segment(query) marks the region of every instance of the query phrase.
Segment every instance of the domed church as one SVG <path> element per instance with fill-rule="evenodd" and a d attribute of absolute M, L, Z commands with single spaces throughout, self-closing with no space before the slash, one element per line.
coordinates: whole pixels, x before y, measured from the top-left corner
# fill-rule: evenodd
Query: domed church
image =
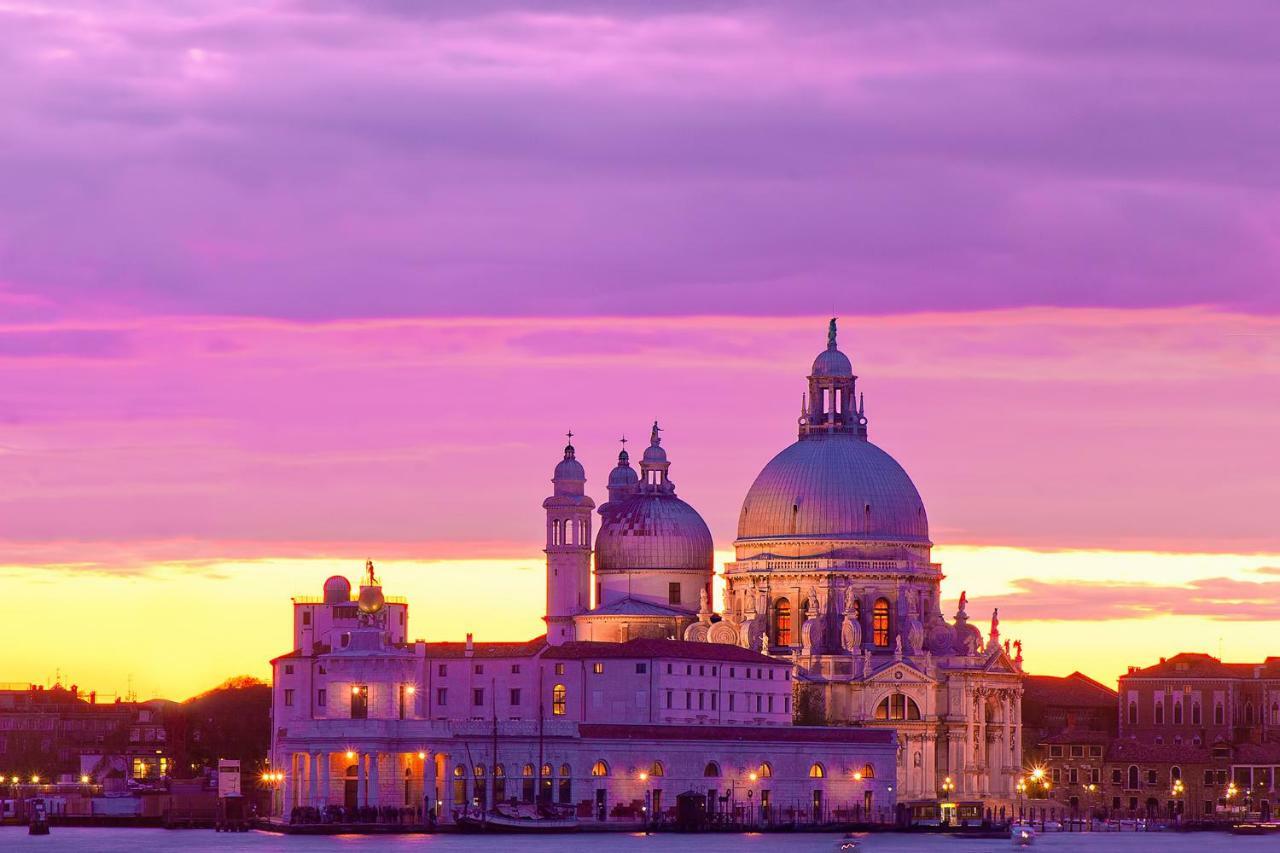
<path fill-rule="evenodd" d="M 766 464 L 748 491 L 739 516 L 734 562 L 725 565 L 726 594 L 723 614 L 702 613 L 684 637 L 757 648 L 794 662 L 797 721 L 894 727 L 899 735 L 898 793 L 901 801 L 936 799 L 949 777 L 957 799 L 1012 799 L 1021 766 L 1021 644 L 1002 641 L 995 611 L 986 637 L 969 621 L 963 592 L 951 622 L 942 613 L 940 564 L 932 562 L 927 514 L 918 490 L 899 462 L 868 439 L 868 421 L 849 358 L 838 349 L 836 321 L 831 319 L 826 347 L 813 362 L 798 421 L 798 438 Z"/>
<path fill-rule="evenodd" d="M 591 499 L 584 496 L 585 474 L 570 444 L 553 477 L 554 494 L 543 503 L 548 513 L 548 640 L 554 643 L 571 639 L 616 642 L 641 638 L 678 640 L 692 623 L 711 614 L 709 603 L 713 573 L 713 540 L 708 526 L 696 510 L 677 496 L 666 450 L 661 445 L 660 426 L 655 422 L 637 474 L 624 447 L 608 480 L 608 501 L 598 508 L 601 520 L 594 548 L 595 607 L 584 607 L 591 556 Z"/>
<path fill-rule="evenodd" d="M 827 345 L 812 363 L 799 417 L 797 439 L 766 464 L 743 500 L 735 542 L 736 560 L 724 566 L 725 595 L 722 613 L 710 609 L 713 541 L 704 519 L 677 495 L 656 422 L 637 474 L 624 448 L 608 480 L 609 500 L 598 509 L 602 521 L 595 542 L 595 607 L 586 606 L 591 563 L 590 532 L 592 502 L 584 493 L 585 476 L 570 445 L 556 470 L 554 495 L 548 499 L 548 642 L 672 638 L 740 646 L 793 664 L 796 722 L 892 728 L 898 733 L 898 794 L 900 801 L 937 801 L 949 779 L 955 800 L 1012 801 L 1021 765 L 1021 645 L 1002 641 L 995 612 L 986 636 L 969 621 L 963 592 L 951 620 L 942 615 L 941 566 L 932 561 L 928 519 L 921 495 L 901 464 L 869 439 L 865 403 L 848 357 L 838 349 L 836 319 L 828 327 Z"/>

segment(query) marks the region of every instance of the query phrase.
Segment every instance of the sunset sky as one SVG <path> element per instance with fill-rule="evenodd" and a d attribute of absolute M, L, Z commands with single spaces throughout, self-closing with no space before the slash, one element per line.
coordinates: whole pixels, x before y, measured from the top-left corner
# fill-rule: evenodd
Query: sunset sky
<path fill-rule="evenodd" d="M 183 698 L 289 650 L 289 595 L 318 594 L 325 576 L 378 562 L 389 593 L 411 597 L 411 633 L 429 639 L 523 639 L 541 632 L 543 499 L 569 427 L 598 501 L 622 434 L 641 439 L 658 418 L 680 494 L 703 514 L 727 560 L 743 494 L 767 459 L 793 439 L 804 378 L 833 312 L 866 398 L 871 438 L 901 461 L 925 498 L 949 617 L 963 588 L 980 623 L 999 605 L 1003 635 L 1023 638 L 1029 671 L 1113 679 L 1125 666 L 1188 650 L 1250 661 L 1280 650 L 1280 110 L 1280 5 L 1190 3 L 787 4 L 329 0 L 310 2 L 0 2 L 0 622 L 6 630 L 0 681 L 50 683 L 56 671 L 85 688 Z"/>

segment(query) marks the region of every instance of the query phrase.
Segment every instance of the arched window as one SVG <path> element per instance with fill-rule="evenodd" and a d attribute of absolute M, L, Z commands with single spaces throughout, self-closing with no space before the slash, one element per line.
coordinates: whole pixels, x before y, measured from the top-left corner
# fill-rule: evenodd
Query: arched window
<path fill-rule="evenodd" d="M 1182 725 L 1184 720 L 1183 715 L 1183 706 L 1180 701 L 1174 703 L 1173 710 L 1173 723 L 1176 725 Z"/>
<path fill-rule="evenodd" d="M 552 714 L 558 716 L 562 716 L 566 714 L 567 704 L 567 691 L 565 685 L 561 684 L 557 684 L 553 686 L 552 695 Z"/>
<path fill-rule="evenodd" d="M 494 779 L 493 785 L 494 789 L 494 799 L 496 803 L 506 799 L 506 788 L 505 769 L 504 765 L 499 763 L 495 765 L 493 769 Z"/>
<path fill-rule="evenodd" d="M 652 777 L 661 777 L 665 775 L 665 769 L 661 761 L 654 761 L 650 769 L 649 774 Z"/>
<path fill-rule="evenodd" d="M 486 774 L 485 765 L 481 764 L 477 764 L 474 769 L 474 776 L 478 778 L 483 778 Z"/>
<path fill-rule="evenodd" d="M 542 773 L 541 775 L 545 778 L 551 778 L 554 774 L 554 770 L 553 766 L 549 763 L 544 763 L 542 766 Z"/>
<path fill-rule="evenodd" d="M 592 765 L 591 774 L 594 777 L 605 777 L 609 775 L 609 768 L 606 762 L 602 760 L 598 760 Z"/>
<path fill-rule="evenodd" d="M 1170 772 L 1170 777 L 1171 781 L 1175 781 L 1181 779 L 1181 771 L 1180 767 L 1175 765 L 1171 767 Z"/>
<path fill-rule="evenodd" d="M 558 545 L 562 544 L 563 529 L 562 522 L 558 519 L 553 521 L 552 530 L 552 545 Z"/>
<path fill-rule="evenodd" d="M 888 646 L 890 641 L 890 605 L 886 599 L 880 598 L 874 603 L 872 615 L 872 626 L 873 644 L 877 646 Z"/>
<path fill-rule="evenodd" d="M 1202 724 L 1202 718 L 1201 707 L 1198 701 L 1192 703 L 1192 724 L 1198 726 Z"/>
<path fill-rule="evenodd" d="M 1139 767 L 1131 765 L 1128 769 L 1128 782 L 1127 787 L 1130 789 L 1137 789 L 1139 786 Z"/>
<path fill-rule="evenodd" d="M 1154 708 L 1154 723 L 1157 725 L 1164 725 L 1164 707 L 1163 702 L 1157 701 Z"/>
<path fill-rule="evenodd" d="M 785 598 L 779 598 L 774 605 L 773 644 L 781 646 L 787 646 L 792 644 L 792 615 L 789 601 Z"/>
<path fill-rule="evenodd" d="M 900 693 L 896 693 L 886 697 L 880 702 L 875 711 L 875 720 L 921 720 L 921 715 L 918 705 L 910 698 Z"/>
<path fill-rule="evenodd" d="M 1137 703 L 1134 701 L 1130 701 L 1128 707 L 1128 723 L 1136 726 L 1138 717 Z"/>
<path fill-rule="evenodd" d="M 1219 726 L 1224 725 L 1225 719 L 1225 715 L 1224 706 L 1220 703 L 1215 704 L 1214 717 L 1214 724 Z"/>
<path fill-rule="evenodd" d="M 875 778 L 874 765 L 868 763 L 863 766 L 861 772 L 862 780 L 871 779 Z"/>
<path fill-rule="evenodd" d="M 719 777 L 721 773 L 720 767 L 717 762 L 713 761 L 707 763 L 704 769 L 704 777 L 711 778 Z"/>
<path fill-rule="evenodd" d="M 811 778 L 826 778 L 826 771 L 824 765 L 819 762 L 815 762 L 810 767 L 808 775 Z"/>
<path fill-rule="evenodd" d="M 526 777 L 530 777 L 534 776 L 535 770 L 534 766 L 530 763 L 526 763 L 522 769 L 522 776 Z"/>
<path fill-rule="evenodd" d="M 758 772 L 759 778 L 772 778 L 772 765 L 768 762 L 763 762 L 760 766 Z"/>
<path fill-rule="evenodd" d="M 560 766 L 560 776 L 567 777 L 571 776 L 571 768 L 569 764 L 565 763 Z"/>
<path fill-rule="evenodd" d="M 460 764 L 455 766 L 454 771 L 454 777 L 461 777 L 465 776 L 466 771 L 463 765 Z"/>

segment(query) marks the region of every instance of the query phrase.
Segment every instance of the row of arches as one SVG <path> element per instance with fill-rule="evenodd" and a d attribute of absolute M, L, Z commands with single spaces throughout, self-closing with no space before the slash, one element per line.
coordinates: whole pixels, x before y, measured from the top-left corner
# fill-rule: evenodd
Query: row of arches
<path fill-rule="evenodd" d="M 790 601 L 787 597 L 780 597 L 774 601 L 771 637 L 775 645 L 786 646 L 795 644 L 795 624 L 802 624 L 810 618 L 808 601 L 803 601 L 800 606 L 798 623 L 793 621 L 793 613 Z M 871 641 L 874 646 L 886 647 L 890 644 L 891 628 L 891 605 L 886 598 L 881 597 L 876 600 L 872 608 L 871 631 Z M 854 618 L 861 619 L 860 606 L 855 602 Z"/>
<path fill-rule="evenodd" d="M 703 778 L 719 778 L 724 775 L 720 763 L 713 760 L 706 763 L 703 770 Z M 611 775 L 610 764 L 601 758 L 595 762 L 591 771 L 592 777 L 606 777 Z M 771 763 L 763 762 L 751 772 L 759 779 L 768 779 L 773 777 L 774 773 Z M 809 778 L 826 778 L 828 774 L 825 765 L 821 762 L 814 762 L 810 766 L 807 774 Z M 643 771 L 647 776 L 661 778 L 665 776 L 665 767 L 661 761 L 655 761 Z M 855 777 L 861 779 L 875 779 L 874 765 L 867 763 L 859 771 L 855 771 Z"/>
<path fill-rule="evenodd" d="M 553 546 L 570 545 L 585 545 L 590 543 L 590 523 L 588 519 L 553 519 L 550 524 L 548 539 L 549 544 Z"/>

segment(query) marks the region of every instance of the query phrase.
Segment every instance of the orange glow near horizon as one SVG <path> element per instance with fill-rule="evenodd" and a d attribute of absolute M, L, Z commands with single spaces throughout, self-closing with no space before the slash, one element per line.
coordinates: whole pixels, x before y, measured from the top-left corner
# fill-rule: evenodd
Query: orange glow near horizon
<path fill-rule="evenodd" d="M 10 681 L 48 684 L 55 669 L 62 669 L 64 683 L 98 691 L 100 702 L 126 690 L 130 680 L 140 698 L 187 698 L 240 673 L 269 679 L 268 659 L 290 650 L 291 596 L 318 594 L 325 578 L 338 572 L 357 579 L 360 561 L 274 559 L 158 565 L 137 575 L 81 574 L 70 583 L 66 569 L 0 567 L 0 576 L 27 589 L 37 600 L 56 601 L 61 625 L 75 627 L 50 633 L 47 609 L 17 608 L 4 620 L 13 635 L 42 638 L 10 652 L 5 677 Z M 950 619 L 961 590 L 969 592 L 968 617 L 985 632 L 992 608 L 1000 607 L 1002 638 L 1023 640 L 1027 672 L 1062 675 L 1078 669 L 1108 685 L 1130 664 L 1145 664 L 1180 651 L 1203 651 L 1232 660 L 1260 660 L 1275 650 L 1267 645 L 1280 621 L 1230 621 L 1166 611 L 1128 618 L 1089 618 L 1068 601 L 1056 608 L 1043 592 L 1028 593 L 1013 582 L 1026 577 L 1067 591 L 1120 578 L 1139 578 L 1169 586 L 1210 578 L 1245 584 L 1259 567 L 1280 565 L 1280 555 L 1164 554 L 1145 552 L 1083 551 L 1038 552 L 1024 549 L 956 546 L 934 549 L 945 570 L 943 611 Z M 409 599 L 411 637 L 430 641 L 457 640 L 472 631 L 478 638 L 523 639 L 543 633 L 544 576 L 540 558 L 453 560 L 433 562 L 389 561 L 376 563 L 387 593 Z M 127 625 L 146 626 L 144 631 L 118 630 Z M 729 552 L 716 552 L 718 564 L 730 558 Z"/>

